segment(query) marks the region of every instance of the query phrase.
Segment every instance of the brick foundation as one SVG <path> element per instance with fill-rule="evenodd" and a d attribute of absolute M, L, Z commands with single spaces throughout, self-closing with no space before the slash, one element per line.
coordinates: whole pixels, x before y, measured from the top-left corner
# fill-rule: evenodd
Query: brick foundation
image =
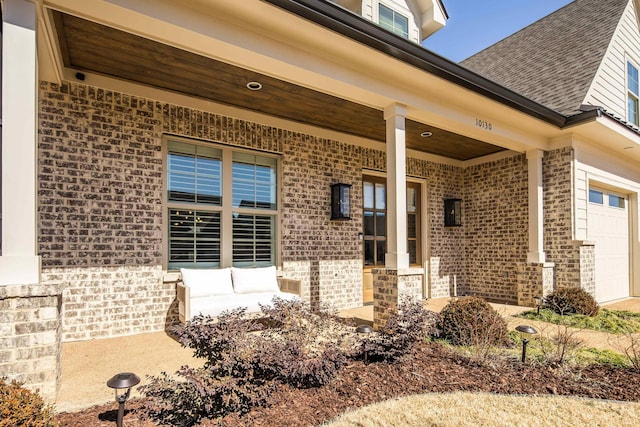
<path fill-rule="evenodd" d="M 0 353 L 0 377 L 7 377 L 24 383 L 30 389 L 38 391 L 45 400 L 52 403 L 56 397 L 60 375 L 61 330 L 60 325 L 61 284 L 46 284 L 0 286 L 0 342 L 2 343 Z"/>
<path fill-rule="evenodd" d="M 517 304 L 521 306 L 527 306 L 532 307 L 537 304 L 536 297 L 544 297 L 553 291 L 554 287 L 554 271 L 555 265 L 552 263 L 533 264 L 529 263 L 522 263 L 519 267 L 517 277 L 518 284 L 517 286 L 518 300 Z"/>
<path fill-rule="evenodd" d="M 414 268 L 401 270 L 391 269 L 372 269 L 373 281 L 374 303 L 374 320 L 373 325 L 375 330 L 385 324 L 387 319 L 392 315 L 397 313 L 399 305 L 405 297 L 415 300 L 419 300 L 422 296 L 423 270 Z"/>

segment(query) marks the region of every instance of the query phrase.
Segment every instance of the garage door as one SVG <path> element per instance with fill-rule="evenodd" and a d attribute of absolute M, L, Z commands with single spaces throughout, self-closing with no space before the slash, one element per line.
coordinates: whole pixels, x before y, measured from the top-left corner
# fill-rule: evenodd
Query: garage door
<path fill-rule="evenodd" d="M 630 277 L 629 272 L 629 213 L 627 200 L 625 196 L 606 190 L 592 187 L 589 192 L 588 219 L 588 239 L 595 242 L 596 300 L 602 302 L 623 298 L 629 296 Z"/>

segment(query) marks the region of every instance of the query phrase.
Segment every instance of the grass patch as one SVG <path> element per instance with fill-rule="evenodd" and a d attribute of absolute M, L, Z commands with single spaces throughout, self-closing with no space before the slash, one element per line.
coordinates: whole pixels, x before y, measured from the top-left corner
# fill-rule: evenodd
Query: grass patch
<path fill-rule="evenodd" d="M 453 427 L 470 425 L 491 427 L 496 426 L 536 426 L 559 427 L 574 425 L 610 425 L 631 426 L 640 424 L 640 403 L 604 401 L 567 397 L 549 396 L 537 397 L 458 392 L 449 394 L 434 394 L 418 395 L 386 401 L 345 413 L 332 422 L 323 425 L 329 427 L 392 426 L 418 427 L 429 426 Z"/>
<path fill-rule="evenodd" d="M 518 316 L 530 320 L 542 321 L 554 324 L 560 324 L 575 328 L 592 330 L 614 334 L 633 333 L 640 332 L 640 313 L 628 312 L 630 311 L 601 309 L 597 315 L 593 317 L 578 314 L 560 315 L 549 309 L 543 308 L 538 315 L 536 310 L 526 311 Z"/>

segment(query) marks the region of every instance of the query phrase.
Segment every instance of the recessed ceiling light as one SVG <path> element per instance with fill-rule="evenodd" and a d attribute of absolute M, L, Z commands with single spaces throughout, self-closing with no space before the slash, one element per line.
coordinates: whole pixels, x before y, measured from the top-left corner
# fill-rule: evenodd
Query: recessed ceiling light
<path fill-rule="evenodd" d="M 246 86 L 249 90 L 256 91 L 261 90 L 262 88 L 262 84 L 258 82 L 254 81 L 250 81 L 252 82 L 248 82 Z"/>
<path fill-rule="evenodd" d="M 428 131 L 425 131 L 420 134 L 421 137 L 426 138 L 430 137 L 432 136 L 432 132 Z"/>

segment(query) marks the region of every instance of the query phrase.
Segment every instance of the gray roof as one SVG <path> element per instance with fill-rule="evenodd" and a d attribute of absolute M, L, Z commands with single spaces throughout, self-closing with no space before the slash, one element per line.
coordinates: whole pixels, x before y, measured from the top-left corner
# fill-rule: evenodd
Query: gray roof
<path fill-rule="evenodd" d="M 492 80 L 553 110 L 569 116 L 580 113 L 579 108 L 585 97 L 629 0 L 576 0 L 571 3 L 514 34 L 461 62 L 463 66 Z"/>

